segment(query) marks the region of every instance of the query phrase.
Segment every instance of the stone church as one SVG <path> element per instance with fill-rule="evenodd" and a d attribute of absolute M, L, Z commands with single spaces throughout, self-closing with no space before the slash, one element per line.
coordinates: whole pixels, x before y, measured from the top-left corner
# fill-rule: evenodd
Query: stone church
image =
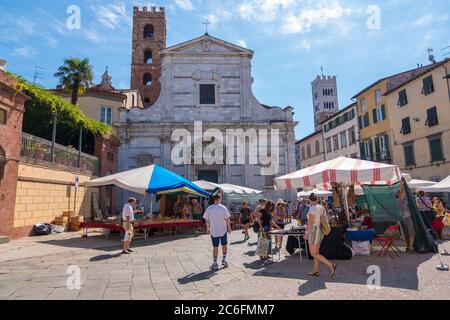
<path fill-rule="evenodd" d="M 133 31 L 131 81 L 131 89 L 140 91 L 144 107 L 121 111 L 119 122 L 115 124 L 122 145 L 119 152 L 119 172 L 156 163 L 191 180 L 207 180 L 212 182 L 236 184 L 264 191 L 267 197 L 275 200 L 279 198 L 296 200 L 295 190 L 276 192 L 273 187 L 273 178 L 296 170 L 295 155 L 295 138 L 294 129 L 297 123 L 293 119 L 293 107 L 272 107 L 259 103 L 252 91 L 252 83 L 251 64 L 254 52 L 250 50 L 211 36 L 207 32 L 203 36 L 166 48 L 166 24 L 164 8 L 141 9 L 135 6 L 133 17 Z M 267 166 L 261 162 L 251 163 L 248 159 L 250 148 L 245 148 L 245 163 L 209 163 L 187 162 L 183 164 L 174 163 L 172 153 L 175 143 L 172 134 L 178 129 L 194 133 L 194 123 L 200 123 L 204 132 L 211 129 L 225 133 L 229 129 L 261 132 L 268 131 L 269 148 L 275 147 L 268 154 L 277 155 L 277 171 L 272 174 L 262 174 L 261 168 Z M 279 137 L 276 142 L 270 135 L 271 130 L 278 130 Z"/>

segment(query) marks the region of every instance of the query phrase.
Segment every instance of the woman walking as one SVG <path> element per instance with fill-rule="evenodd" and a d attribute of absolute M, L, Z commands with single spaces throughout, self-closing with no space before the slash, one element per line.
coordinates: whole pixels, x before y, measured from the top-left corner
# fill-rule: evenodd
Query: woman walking
<path fill-rule="evenodd" d="M 243 202 L 241 210 L 240 209 L 239 223 L 244 226 L 244 234 L 245 232 L 244 242 L 245 242 L 250 239 L 248 230 L 249 230 L 250 219 L 251 211 L 249 207 L 247 202 Z"/>
<path fill-rule="evenodd" d="M 321 243 L 323 239 L 323 235 L 321 225 L 321 216 L 326 215 L 326 211 L 322 205 L 318 204 L 318 199 L 316 194 L 312 193 L 309 198 L 311 202 L 310 209 L 308 213 L 308 223 L 307 230 L 304 237 L 309 243 L 309 251 L 314 260 L 313 266 L 313 271 L 307 274 L 313 276 L 320 276 L 320 262 L 327 266 L 330 270 L 332 279 L 335 276 L 336 272 L 337 265 L 332 263 L 319 253 Z"/>
<path fill-rule="evenodd" d="M 286 213 L 285 202 L 281 199 L 279 199 L 276 204 L 276 208 L 271 212 L 270 212 L 273 216 L 276 224 L 280 229 L 284 229 L 285 228 L 286 220 Z M 280 250 L 282 246 L 282 242 L 283 238 L 282 236 L 276 236 L 275 239 L 276 244 L 275 249 Z"/>
<path fill-rule="evenodd" d="M 275 209 L 275 205 L 272 201 L 268 201 L 263 209 L 260 209 L 260 213 L 261 215 L 259 220 L 258 220 L 260 227 L 261 237 L 265 238 L 266 239 L 271 240 L 271 237 L 269 233 L 270 232 L 272 228 L 280 230 L 281 229 L 273 220 L 272 213 L 273 213 Z M 267 255 L 265 256 L 261 256 L 260 259 L 263 260 L 263 265 L 267 265 Z M 269 252 L 271 247 L 272 243 L 270 241 L 269 246 Z"/>

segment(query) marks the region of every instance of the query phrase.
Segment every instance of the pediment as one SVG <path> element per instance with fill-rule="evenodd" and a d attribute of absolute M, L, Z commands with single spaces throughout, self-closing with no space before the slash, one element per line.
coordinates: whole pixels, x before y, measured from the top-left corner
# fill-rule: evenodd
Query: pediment
<path fill-rule="evenodd" d="M 204 36 L 173 46 L 163 50 L 162 54 L 207 54 L 209 53 L 214 54 L 248 54 L 253 55 L 253 51 L 220 39 L 212 37 L 208 35 L 204 35 Z"/>

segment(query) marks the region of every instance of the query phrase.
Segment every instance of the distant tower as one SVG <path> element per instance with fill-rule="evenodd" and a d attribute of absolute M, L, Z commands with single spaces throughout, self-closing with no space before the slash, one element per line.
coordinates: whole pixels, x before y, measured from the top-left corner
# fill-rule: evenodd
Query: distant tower
<path fill-rule="evenodd" d="M 325 120 L 336 113 L 339 109 L 338 100 L 338 94 L 337 89 L 336 76 L 324 76 L 323 73 L 320 77 L 319 74 L 316 79 L 312 82 L 313 108 L 314 117 L 315 125 L 315 131 L 319 130 L 323 127 L 319 124 Z"/>
<path fill-rule="evenodd" d="M 114 91 L 115 89 L 112 84 L 112 78 L 110 74 L 109 73 L 108 67 L 106 67 L 106 69 L 103 75 L 102 74 L 102 79 L 100 84 L 96 86 L 96 88 L 105 91 Z"/>
<path fill-rule="evenodd" d="M 143 101 L 144 107 L 148 107 L 155 103 L 159 96 L 161 89 L 160 79 L 162 66 L 161 65 L 160 51 L 166 48 L 166 21 L 164 8 L 160 7 L 158 12 L 155 7 L 151 7 L 151 11 L 147 11 L 147 7 L 143 7 L 141 11 L 136 5 L 133 10 L 132 62 L 131 69 L 131 89 L 140 91 Z"/>

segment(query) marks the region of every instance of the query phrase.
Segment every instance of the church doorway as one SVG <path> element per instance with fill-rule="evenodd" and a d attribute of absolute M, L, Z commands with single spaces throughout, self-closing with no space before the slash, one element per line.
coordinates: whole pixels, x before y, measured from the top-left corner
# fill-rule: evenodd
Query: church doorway
<path fill-rule="evenodd" d="M 217 170 L 200 170 L 198 173 L 198 180 L 203 180 L 214 183 L 218 183 L 219 182 L 218 172 Z"/>

